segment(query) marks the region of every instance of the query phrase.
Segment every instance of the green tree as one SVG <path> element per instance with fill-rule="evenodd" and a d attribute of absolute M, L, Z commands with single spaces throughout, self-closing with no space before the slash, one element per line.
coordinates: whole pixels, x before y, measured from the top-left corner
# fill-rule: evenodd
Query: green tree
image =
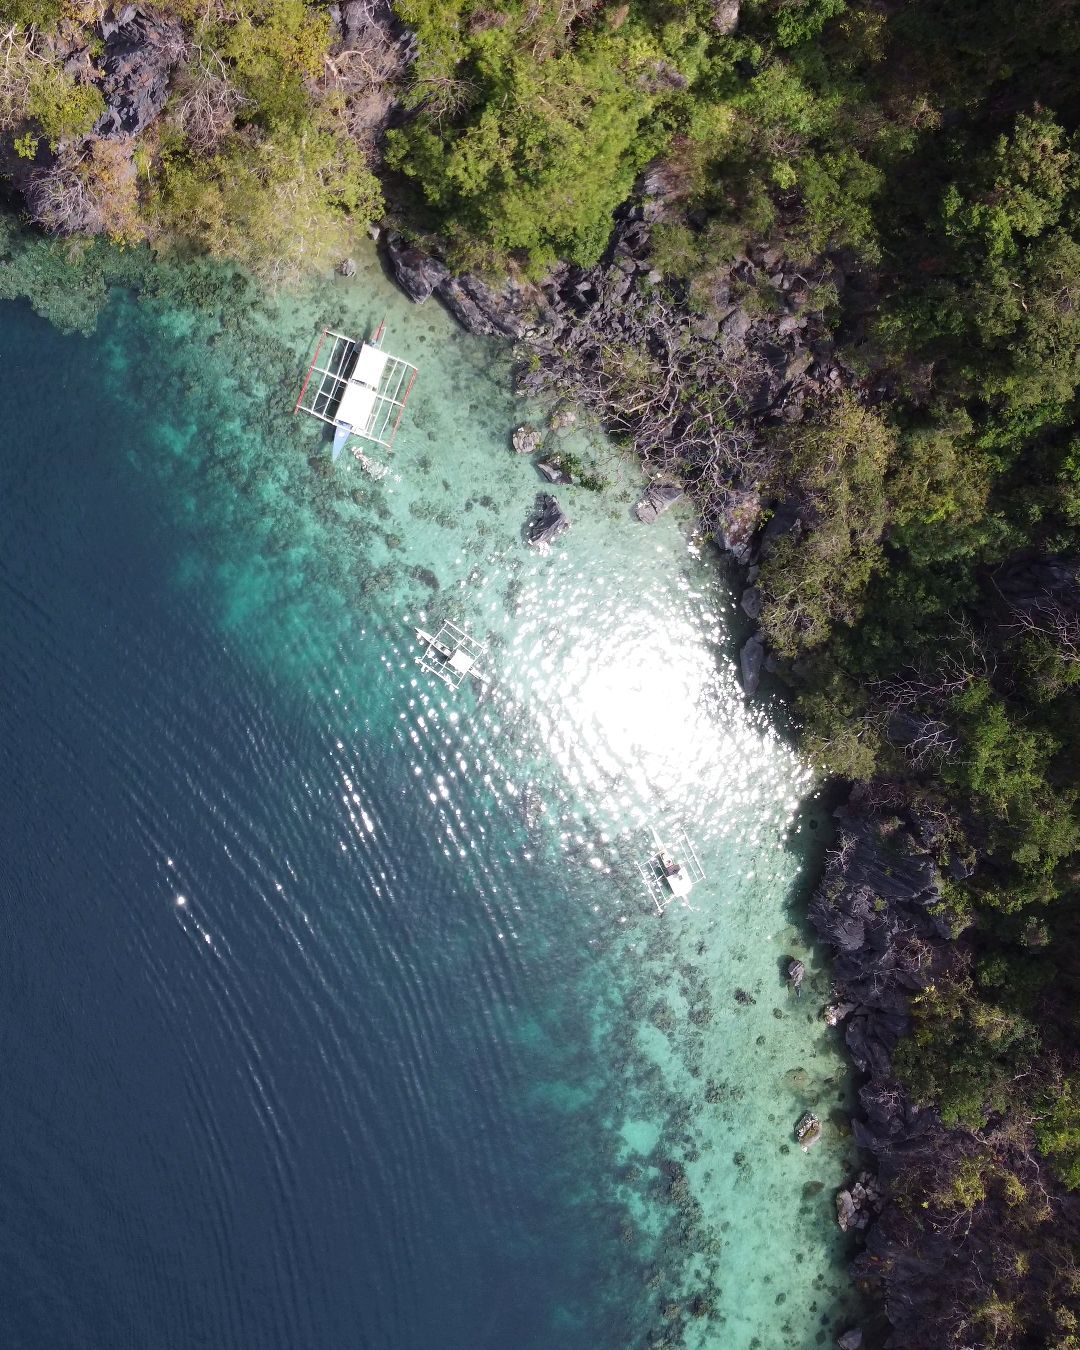
<path fill-rule="evenodd" d="M 912 1037 L 901 1044 L 894 1059 L 894 1068 L 919 1102 L 938 1104 L 945 1124 L 982 1128 L 991 1112 L 1007 1110 L 1011 1103 L 1015 1075 L 1032 1060 L 1040 1045 L 1037 1030 L 1028 1020 L 995 1003 L 979 997 L 969 976 L 955 975 L 939 978 L 912 1001 L 915 1026 Z"/>
<path fill-rule="evenodd" d="M 1080 1080 L 1073 1078 L 1062 1083 L 1044 1105 L 1044 1112 L 1036 1126 L 1036 1135 L 1040 1149 L 1050 1160 L 1055 1170 L 1065 1185 L 1072 1190 L 1080 1190 Z"/>
<path fill-rule="evenodd" d="M 320 74 L 330 45 L 330 20 L 327 12 L 304 4 L 302 0 L 247 0 L 236 19 L 227 26 L 210 33 L 212 43 L 232 66 L 238 86 L 256 105 L 250 119 L 270 130 L 287 129 L 297 133 L 311 121 L 312 101 L 306 85 Z"/>
<path fill-rule="evenodd" d="M 972 242 L 993 262 L 1017 254 L 1021 239 L 1037 237 L 1059 220 L 1067 195 L 1077 186 L 1077 163 L 1063 129 L 1049 113 L 1040 110 L 1033 115 L 1019 114 L 1011 135 L 999 137 L 993 151 L 977 167 L 972 184 L 965 189 L 954 184 L 946 194 L 943 209 L 947 233 Z"/>
<path fill-rule="evenodd" d="M 1060 864 L 1080 847 L 1080 829 L 1075 818 L 1076 792 L 1053 784 L 1053 759 L 1059 745 L 1047 730 L 1021 725 L 985 681 L 976 681 L 953 701 L 965 743 L 960 757 L 942 770 L 946 780 L 961 785 L 976 798 L 987 819 L 988 841 L 1000 864 L 1009 864 L 1002 879 L 984 890 L 984 895 L 1001 908 L 1012 911 L 1031 903 L 1045 903 L 1058 895 L 1055 874 Z"/>
<path fill-rule="evenodd" d="M 896 433 L 874 412 L 846 394 L 830 406 L 820 421 L 802 425 L 791 437 L 788 455 L 779 472 L 776 489 L 799 493 L 805 529 L 785 536 L 763 564 L 759 583 L 765 597 L 761 624 L 773 648 L 789 658 L 826 643 L 837 624 L 851 625 L 858 619 L 867 584 L 882 562 L 880 539 L 888 517 L 885 478 L 896 450 Z"/>

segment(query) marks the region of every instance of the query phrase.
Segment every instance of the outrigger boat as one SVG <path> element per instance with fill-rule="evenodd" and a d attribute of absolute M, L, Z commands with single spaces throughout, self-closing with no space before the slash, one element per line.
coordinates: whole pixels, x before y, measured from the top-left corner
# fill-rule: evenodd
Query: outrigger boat
<path fill-rule="evenodd" d="M 476 663 L 485 650 L 483 645 L 449 620 L 445 620 L 436 633 L 432 634 L 417 626 L 414 630 L 423 650 L 417 660 L 422 668 L 456 690 L 468 675 L 484 684 L 488 683 L 488 679 L 477 670 Z"/>
<path fill-rule="evenodd" d="M 417 367 L 384 351 L 381 346 L 386 328 L 383 320 L 369 341 L 358 343 L 351 337 L 324 328 L 294 408 L 294 414 L 302 410 L 335 428 L 331 458 L 336 461 L 352 437 L 367 440 L 390 450 L 418 372 Z M 315 374 L 320 378 L 309 403 L 303 402 Z M 318 364 L 324 345 L 330 340 L 324 365 Z"/>
<path fill-rule="evenodd" d="M 662 914 L 671 900 L 678 899 L 689 907 L 689 895 L 694 885 L 705 880 L 704 870 L 684 829 L 679 826 L 672 828 L 671 833 L 681 856 L 677 857 L 662 841 L 655 828 L 649 827 L 655 850 L 644 863 L 638 862 L 638 869 L 658 913 Z"/>

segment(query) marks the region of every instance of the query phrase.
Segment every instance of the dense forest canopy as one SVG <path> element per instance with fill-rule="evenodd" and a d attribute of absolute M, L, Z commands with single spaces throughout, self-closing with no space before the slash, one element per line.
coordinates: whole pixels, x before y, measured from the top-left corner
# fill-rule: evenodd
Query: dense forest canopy
<path fill-rule="evenodd" d="M 420 0 L 355 0 L 333 9 L 296 0 L 170 0 L 140 9 L 145 87 L 133 93 L 112 10 L 97 0 L 0 0 L 0 162 L 12 199 L 47 232 L 171 248 L 186 244 L 241 261 L 273 285 L 332 255 L 383 212 L 461 269 L 538 279 L 561 261 L 588 267 L 606 252 L 614 213 L 646 176 L 663 206 L 650 245 L 663 296 L 699 317 L 716 313 L 719 281 L 751 245 L 802 267 L 810 306 L 826 317 L 849 378 L 795 427 L 778 428 L 762 493 L 770 509 L 796 501 L 799 521 L 761 563 L 762 630 L 795 690 L 807 752 L 832 775 L 883 784 L 936 823 L 942 921 L 954 938 L 913 1001 L 913 1029 L 894 1065 L 915 1100 L 934 1104 L 962 1142 L 935 1170 L 915 1169 L 899 1203 L 935 1233 L 986 1232 L 995 1255 L 984 1287 L 957 1290 L 957 1315 L 926 1343 L 1080 1347 L 1080 1269 L 1061 1196 L 1080 1189 L 1080 823 L 1080 424 L 1080 7 L 1071 0 L 754 0 Z M 773 292 L 751 280 L 741 303 L 767 311 Z"/>

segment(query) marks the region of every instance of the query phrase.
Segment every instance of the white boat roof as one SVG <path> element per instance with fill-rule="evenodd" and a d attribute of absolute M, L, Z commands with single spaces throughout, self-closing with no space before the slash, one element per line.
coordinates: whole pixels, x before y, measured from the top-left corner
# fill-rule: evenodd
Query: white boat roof
<path fill-rule="evenodd" d="M 373 418 L 379 384 L 390 357 L 387 353 L 368 343 L 362 343 L 335 414 L 335 422 L 348 424 L 357 433 L 363 435 L 370 427 Z"/>
<path fill-rule="evenodd" d="M 363 434 L 369 426 L 373 411 L 377 392 L 375 388 L 350 379 L 341 397 L 334 418 L 335 423 L 350 425 L 357 434 Z"/>
<path fill-rule="evenodd" d="M 452 653 L 449 663 L 454 670 L 463 674 L 469 673 L 475 664 L 475 658 L 468 653 L 463 648 L 459 648 Z"/>
<path fill-rule="evenodd" d="M 389 358 L 389 354 L 366 342 L 362 344 L 354 365 L 350 380 L 377 388 Z"/>
<path fill-rule="evenodd" d="M 692 880 L 681 866 L 678 871 L 672 874 L 665 874 L 663 880 L 673 894 L 677 897 L 684 897 L 692 890 Z"/>

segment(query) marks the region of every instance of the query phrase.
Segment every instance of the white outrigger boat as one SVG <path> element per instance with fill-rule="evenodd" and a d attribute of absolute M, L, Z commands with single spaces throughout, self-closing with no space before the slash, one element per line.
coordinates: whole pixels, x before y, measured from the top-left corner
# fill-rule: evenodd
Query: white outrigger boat
<path fill-rule="evenodd" d="M 348 336 L 324 328 L 294 408 L 294 413 L 304 411 L 334 428 L 332 458 L 335 462 L 353 436 L 390 450 L 418 372 L 417 367 L 382 350 L 385 322 L 381 322 L 370 340 L 360 343 Z M 315 374 L 319 378 L 308 403 L 303 402 Z M 354 452 L 363 467 L 371 471 L 361 450 L 354 446 Z M 318 365 L 323 346 L 329 342 L 324 365 Z"/>
<path fill-rule="evenodd" d="M 486 685 L 489 681 L 475 666 L 484 651 L 484 645 L 449 620 L 445 620 L 434 635 L 417 626 L 414 630 L 423 650 L 416 660 L 423 669 L 456 690 L 468 675 Z"/>
<path fill-rule="evenodd" d="M 670 832 L 676 853 L 662 842 L 655 828 L 650 827 L 651 838 L 655 848 L 646 861 L 637 863 L 639 872 L 657 912 L 661 915 L 672 900 L 679 900 L 689 908 L 689 896 L 693 886 L 705 880 L 704 870 L 684 829 L 675 825 Z"/>

